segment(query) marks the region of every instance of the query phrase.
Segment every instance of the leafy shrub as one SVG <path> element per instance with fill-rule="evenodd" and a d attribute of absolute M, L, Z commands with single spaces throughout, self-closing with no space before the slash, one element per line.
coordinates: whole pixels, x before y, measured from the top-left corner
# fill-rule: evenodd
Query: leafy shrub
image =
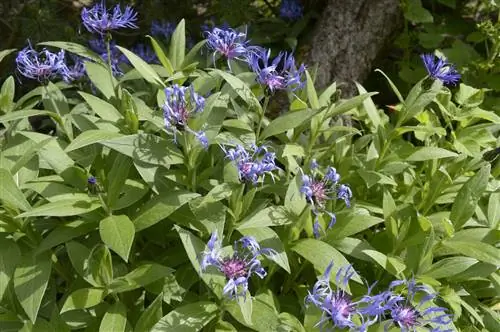
<path fill-rule="evenodd" d="M 356 330 L 389 328 L 411 331 L 419 327 L 435 330 L 498 330 L 499 273 L 498 228 L 500 217 L 499 170 L 496 147 L 500 118 L 482 107 L 485 90 L 461 84 L 452 90 L 445 86 L 456 73 L 448 63 L 428 57 L 425 62 L 429 75 L 419 80 L 405 98 L 386 75 L 387 82 L 399 101 L 388 116 L 374 105 L 371 94 L 358 84 L 359 95 L 347 100 L 339 97 L 334 83 L 322 92 L 314 88 L 314 77 L 289 54 L 275 54 L 247 42 L 244 32 L 230 29 L 210 30 L 207 40 L 196 44 L 186 53 L 185 21 L 179 22 L 166 48 L 166 40 L 148 38 L 159 63 L 148 63 L 137 54 L 111 42 L 111 30 L 101 25 L 102 11 L 91 28 L 102 33 L 101 52 L 70 42 L 47 42 L 42 45 L 59 49 L 55 52 L 27 48 L 16 56 L 20 73 L 38 81 L 40 85 L 15 101 L 15 78 L 11 77 L 3 83 L 0 96 L 1 122 L 5 126 L 0 157 L 1 199 L 1 330 L 52 331 L 192 331 L 207 330 L 306 331 L 333 327 Z M 285 91 L 291 101 L 288 109 L 272 120 L 266 114 L 276 89 Z M 49 134 L 32 131 L 28 117 L 47 115 L 53 129 Z M 351 116 L 354 126 L 345 126 L 342 114 Z M 48 81 L 54 76 L 64 78 L 55 82 Z M 124 20 L 134 24 L 130 14 Z"/>

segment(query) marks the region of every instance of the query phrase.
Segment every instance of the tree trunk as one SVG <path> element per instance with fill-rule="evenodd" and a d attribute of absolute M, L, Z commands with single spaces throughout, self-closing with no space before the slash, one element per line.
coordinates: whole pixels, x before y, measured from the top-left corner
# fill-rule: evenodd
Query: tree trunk
<path fill-rule="evenodd" d="M 318 64 L 318 69 L 316 77 L 316 86 L 323 89 L 334 81 L 341 83 L 347 83 L 346 87 L 342 89 L 344 96 L 353 96 L 356 90 L 353 81 L 364 81 L 372 69 L 372 64 L 382 50 L 392 43 L 392 38 L 401 26 L 402 22 L 402 13 L 400 7 L 400 0 L 329 0 L 312 33 L 311 48 L 307 61 L 311 65 Z"/>

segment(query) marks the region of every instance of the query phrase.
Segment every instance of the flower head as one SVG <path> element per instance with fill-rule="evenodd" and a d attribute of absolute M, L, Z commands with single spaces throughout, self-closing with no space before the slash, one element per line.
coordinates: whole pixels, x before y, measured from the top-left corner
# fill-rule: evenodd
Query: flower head
<path fill-rule="evenodd" d="M 65 53 L 63 49 L 57 53 L 51 52 L 44 48 L 42 51 L 38 52 L 34 50 L 31 45 L 31 44 L 18 52 L 16 59 L 17 69 L 23 76 L 40 81 L 46 81 L 56 77 L 66 65 L 65 62 Z"/>
<path fill-rule="evenodd" d="M 283 19 L 295 20 L 301 18 L 303 15 L 303 8 L 299 0 L 283 0 L 281 1 L 280 10 L 280 17 L 285 18 Z"/>
<path fill-rule="evenodd" d="M 272 171 L 273 171 L 279 168 L 275 165 L 275 153 L 267 151 L 267 147 L 263 146 L 259 147 L 255 145 L 252 146 L 247 150 L 239 144 L 234 148 L 227 149 L 223 148 L 227 158 L 235 163 L 237 168 L 240 181 L 248 181 L 254 184 L 258 183 L 267 173 L 273 177 Z"/>
<path fill-rule="evenodd" d="M 188 119 L 203 111 L 205 103 L 205 98 L 197 94 L 194 90 L 193 86 L 185 87 L 176 84 L 171 87 L 168 87 L 164 89 L 166 100 L 163 106 L 163 112 L 166 128 L 174 137 L 175 141 L 177 130 L 192 132 L 202 145 L 206 146 L 209 145 L 203 132 L 195 132 L 188 127 Z"/>
<path fill-rule="evenodd" d="M 132 51 L 146 62 L 150 64 L 159 64 L 159 61 L 156 54 L 152 49 L 152 48 L 147 45 L 140 43 L 132 47 Z"/>
<path fill-rule="evenodd" d="M 262 279 L 266 276 L 266 272 L 257 256 L 264 255 L 275 255 L 275 250 L 267 248 L 261 248 L 258 242 L 252 237 L 246 236 L 235 242 L 233 246 L 234 253 L 230 256 L 222 256 L 221 243 L 215 231 L 207 244 L 207 248 L 202 255 L 201 264 L 202 271 L 206 270 L 208 266 L 215 266 L 226 278 L 227 282 L 222 292 L 231 298 L 235 298 L 241 296 L 245 296 L 248 289 L 248 280 L 254 274 Z"/>
<path fill-rule="evenodd" d="M 230 28 L 225 29 L 217 28 L 213 28 L 212 30 L 206 32 L 207 40 L 207 46 L 213 51 L 214 61 L 215 63 L 215 55 L 219 54 L 227 59 L 228 61 L 232 59 L 237 59 L 244 60 L 247 53 L 248 40 L 247 42 L 246 38 L 246 33 L 239 32 L 234 30 Z"/>
<path fill-rule="evenodd" d="M 74 81 L 78 80 L 86 75 L 86 71 L 84 63 L 83 58 L 76 56 L 71 54 L 70 57 L 73 61 L 72 65 L 68 65 L 67 63 L 61 68 L 60 72 L 62 76 L 64 81 L 69 84 Z"/>
<path fill-rule="evenodd" d="M 174 23 L 163 20 L 162 21 L 154 20 L 151 24 L 151 35 L 156 36 L 160 36 L 167 40 L 170 39 L 176 28 L 176 26 Z"/>
<path fill-rule="evenodd" d="M 445 84 L 455 85 L 460 79 L 461 75 L 457 71 L 454 66 L 444 59 L 440 57 L 436 57 L 432 54 L 422 54 L 421 57 L 423 61 L 429 76 L 433 79 L 442 81 L 444 85 Z"/>
<path fill-rule="evenodd" d="M 285 52 L 280 52 L 278 56 L 274 58 L 271 63 L 270 58 L 271 50 L 256 47 L 252 49 L 252 51 L 248 53 L 247 60 L 251 68 L 257 75 L 257 82 L 260 84 L 266 86 L 272 93 L 276 90 L 287 90 L 294 91 L 303 87 L 304 85 L 303 75 L 305 71 L 305 67 L 303 64 L 297 69 L 293 55 Z"/>
<path fill-rule="evenodd" d="M 97 33 L 102 35 L 112 30 L 115 30 L 121 28 L 139 28 L 135 23 L 137 20 L 137 14 L 130 6 L 126 6 L 123 12 L 119 5 L 117 5 L 111 10 L 113 11 L 107 9 L 104 0 L 100 3 L 96 4 L 90 8 L 83 8 L 81 14 L 82 22 L 87 30 L 92 33 Z"/>

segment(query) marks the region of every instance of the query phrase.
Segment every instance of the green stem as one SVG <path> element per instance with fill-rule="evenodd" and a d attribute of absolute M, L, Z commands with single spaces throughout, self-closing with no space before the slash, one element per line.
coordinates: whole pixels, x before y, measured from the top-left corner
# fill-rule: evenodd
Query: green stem
<path fill-rule="evenodd" d="M 110 42 L 111 42 L 112 37 L 110 33 L 108 33 L 106 37 L 106 45 L 107 57 L 108 69 L 110 76 L 111 83 L 113 87 L 113 90 L 116 98 L 116 87 L 114 83 L 114 78 L 112 70 L 111 50 Z"/>
<path fill-rule="evenodd" d="M 262 108 L 258 115 L 259 115 L 258 125 L 256 133 L 256 140 L 259 140 L 259 138 L 261 131 L 264 118 L 269 102 L 270 98 L 271 97 L 266 95 L 264 99 L 264 103 Z"/>

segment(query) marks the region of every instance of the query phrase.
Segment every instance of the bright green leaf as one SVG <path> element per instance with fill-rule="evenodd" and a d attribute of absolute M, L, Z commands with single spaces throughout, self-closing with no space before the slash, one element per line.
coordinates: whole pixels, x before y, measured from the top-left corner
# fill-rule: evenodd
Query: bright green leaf
<path fill-rule="evenodd" d="M 134 225 L 127 216 L 123 215 L 118 216 L 109 216 L 101 221 L 99 227 L 99 231 L 101 238 L 106 245 L 120 256 L 123 260 L 128 261 L 129 254 L 135 237 L 135 229 Z"/>

